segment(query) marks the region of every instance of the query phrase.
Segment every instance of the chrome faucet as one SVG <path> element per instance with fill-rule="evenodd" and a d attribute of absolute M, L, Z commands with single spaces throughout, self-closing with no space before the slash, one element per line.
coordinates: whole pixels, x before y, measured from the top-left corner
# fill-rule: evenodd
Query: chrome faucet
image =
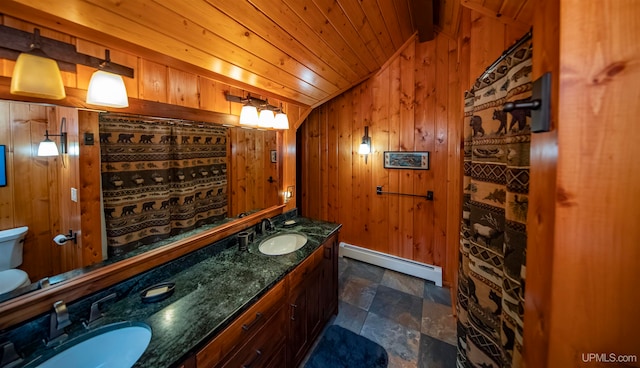
<path fill-rule="evenodd" d="M 49 336 L 46 341 L 46 345 L 49 346 L 63 341 L 68 337 L 65 333 L 64 328 L 70 325 L 71 323 L 66 305 L 62 300 L 53 303 L 53 311 L 50 316 L 50 327 Z"/>
<path fill-rule="evenodd" d="M 85 328 L 89 328 L 91 323 L 102 317 L 103 315 L 101 312 L 99 307 L 101 303 L 105 302 L 112 299 L 116 298 L 116 293 L 113 293 L 109 295 L 98 300 L 91 304 L 89 319 L 87 321 L 83 322 L 83 324 Z"/>

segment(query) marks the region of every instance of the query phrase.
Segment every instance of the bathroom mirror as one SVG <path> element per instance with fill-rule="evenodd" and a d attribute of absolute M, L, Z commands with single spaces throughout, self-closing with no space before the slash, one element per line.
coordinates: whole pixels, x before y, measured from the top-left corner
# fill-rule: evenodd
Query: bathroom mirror
<path fill-rule="evenodd" d="M 38 281 L 46 277 L 53 286 L 77 278 L 100 273 L 103 268 L 122 262 L 148 263 L 149 254 L 157 254 L 176 243 L 187 244 L 177 254 L 235 230 L 238 224 L 244 226 L 262 216 L 275 215 L 282 207 L 281 184 L 282 162 L 272 162 L 271 151 L 277 151 L 277 157 L 282 157 L 278 132 L 217 125 L 224 139 L 218 139 L 219 147 L 226 146 L 225 160 L 220 160 L 206 175 L 220 174 L 224 167 L 226 178 L 216 188 L 216 193 L 197 192 L 196 196 L 203 198 L 225 191 L 227 200 L 225 215 L 176 235 L 124 252 L 114 252 L 108 257 L 105 216 L 109 216 L 109 206 L 102 206 L 101 195 L 105 186 L 103 170 L 100 166 L 100 113 L 69 108 L 5 101 L 0 101 L 0 108 L 9 123 L 0 128 L 0 144 L 7 145 L 7 168 L 8 186 L 0 188 L 0 227 L 5 229 L 17 224 L 29 226 L 30 233 L 25 242 L 22 269 L 28 273 L 33 285 L 0 296 L 0 305 L 16 297 L 46 292 L 39 289 Z M 48 130 L 50 134 L 61 132 L 61 128 L 66 130 L 68 153 L 57 157 L 36 157 L 34 153 Z M 151 217 L 162 205 L 161 201 L 152 205 L 147 200 L 131 211 L 139 215 L 143 212 Z M 70 240 L 61 245 L 56 245 L 53 240 L 57 232 L 75 234 L 81 230 L 77 244 Z M 179 122 L 174 119 L 119 115 L 117 119 Z M 145 138 L 136 133 L 135 138 L 114 135 L 113 139 L 145 144 Z M 159 149 L 162 137 L 158 135 L 151 144 Z M 117 215 L 127 214 L 122 208 L 117 208 Z M 181 197 L 180 202 L 198 200 Z M 66 123 L 64 128 L 59 123 L 64 116 Z M 196 136 L 191 135 L 190 141 L 181 143 L 192 143 Z M 113 179 L 111 185 L 122 184 Z M 60 139 L 52 138 L 59 146 Z M 129 174 L 128 179 L 136 180 Z M 27 217 L 28 223 L 21 222 Z"/>

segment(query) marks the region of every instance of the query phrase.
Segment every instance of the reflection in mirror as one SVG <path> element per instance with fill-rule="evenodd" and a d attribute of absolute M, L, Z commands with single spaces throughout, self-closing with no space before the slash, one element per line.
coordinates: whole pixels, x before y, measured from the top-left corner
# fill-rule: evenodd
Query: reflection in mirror
<path fill-rule="evenodd" d="M 19 268 L 27 272 L 33 284 L 0 296 L 0 302 L 38 288 L 38 281 L 46 277 L 52 285 L 70 278 L 171 243 L 233 221 L 246 214 L 281 204 L 279 151 L 276 131 L 254 130 L 181 120 L 107 114 L 102 115 L 102 119 L 144 121 L 155 124 L 142 136 L 143 131 L 103 131 L 111 134 L 109 143 L 122 143 L 109 152 L 121 158 L 128 155 L 141 157 L 138 163 L 101 158 L 106 140 L 99 130 L 100 113 L 75 109 L 5 101 L 0 101 L 0 111 L 9 123 L 0 127 L 0 144 L 7 144 L 7 187 L 0 187 L 0 230 L 28 225 L 29 229 L 23 245 L 23 263 Z M 62 117 L 66 118 L 70 153 L 51 158 L 35 156 L 38 144 L 44 138 L 45 130 L 57 131 Z M 197 129 L 208 128 L 213 131 L 209 141 L 217 150 L 218 156 L 206 158 L 201 151 L 207 140 L 203 132 L 173 133 L 163 134 L 162 130 L 172 125 Z M 68 234 L 70 230 L 78 234 L 78 241 L 57 245 L 52 239 L 59 234 Z M 125 195 L 114 201 L 112 196 L 117 187 Z M 175 224 L 184 232 L 169 230 L 160 232 Z M 134 234 L 125 232 L 131 228 L 143 229 Z M 105 216 L 111 216 L 115 224 L 108 225 Z M 152 157 L 155 151 L 168 160 Z M 215 177 L 209 184 L 199 179 Z M 171 146 L 177 146 L 178 152 L 170 152 Z M 175 209 L 169 203 L 178 200 Z M 188 174 L 193 178 L 186 186 Z M 202 204 L 206 210 L 201 210 L 196 204 Z M 91 134 L 97 138 L 92 145 Z"/>
<path fill-rule="evenodd" d="M 103 209 L 105 220 L 108 257 L 123 255 L 143 245 L 148 245 L 202 226 L 218 222 L 225 218 L 228 212 L 227 207 L 227 146 L 228 128 L 218 125 L 172 119 L 161 119 L 103 113 L 99 118 L 99 134 L 101 162 Z"/>

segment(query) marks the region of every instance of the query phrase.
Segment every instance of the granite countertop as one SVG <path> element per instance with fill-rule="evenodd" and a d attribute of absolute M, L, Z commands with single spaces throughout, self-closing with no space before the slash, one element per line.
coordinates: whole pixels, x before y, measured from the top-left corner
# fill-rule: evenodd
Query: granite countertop
<path fill-rule="evenodd" d="M 224 250 L 191 266 L 171 275 L 166 279 L 152 281 L 148 286 L 161 282 L 175 282 L 175 292 L 171 297 L 156 303 L 143 303 L 138 293 L 133 293 L 111 304 L 107 304 L 102 308 L 104 315 L 92 329 L 122 321 L 142 322 L 150 326 L 153 334 L 149 345 L 134 367 L 169 367 L 179 363 L 190 353 L 200 348 L 209 340 L 220 332 L 294 268 L 317 249 L 329 236 L 338 231 L 341 225 L 298 217 L 294 226 L 287 227 L 277 226 L 276 230 L 264 235 L 257 235 L 248 251 L 240 252 L 236 246 Z M 295 252 L 279 256 L 269 256 L 261 254 L 257 248 L 261 240 L 278 232 L 298 232 L 307 235 L 307 244 Z M 78 327 L 69 332 L 71 338 L 80 337 L 85 331 Z"/>

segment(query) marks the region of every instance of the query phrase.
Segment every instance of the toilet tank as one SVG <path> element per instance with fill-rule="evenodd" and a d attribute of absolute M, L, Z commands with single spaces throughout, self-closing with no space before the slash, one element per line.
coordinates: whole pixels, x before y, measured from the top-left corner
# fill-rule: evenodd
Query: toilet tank
<path fill-rule="evenodd" d="M 22 227 L 5 230 L 0 231 L 0 271 L 15 268 L 22 264 L 23 258 L 23 244 L 29 227 Z"/>

